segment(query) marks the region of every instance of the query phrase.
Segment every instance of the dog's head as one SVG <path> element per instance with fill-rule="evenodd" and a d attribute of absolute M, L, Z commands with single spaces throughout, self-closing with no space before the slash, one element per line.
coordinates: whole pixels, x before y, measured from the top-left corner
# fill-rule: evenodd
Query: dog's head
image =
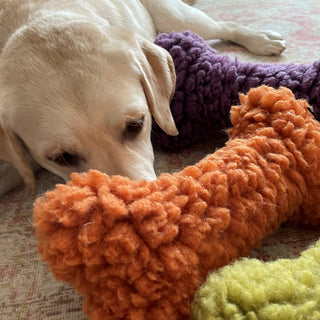
<path fill-rule="evenodd" d="M 33 174 L 27 159 L 29 155 L 42 166 L 67 180 L 71 172 L 81 172 L 93 168 L 111 174 L 120 174 L 135 179 L 155 179 L 153 164 L 153 151 L 150 139 L 152 116 L 163 130 L 170 135 L 176 135 L 177 131 L 171 114 L 169 105 L 175 88 L 175 74 L 172 59 L 166 51 L 130 31 L 108 26 L 99 26 L 93 23 L 81 22 L 41 26 L 37 24 L 22 28 L 11 37 L 3 50 L 0 62 L 0 158 L 13 163 L 28 184 L 33 183 Z"/>

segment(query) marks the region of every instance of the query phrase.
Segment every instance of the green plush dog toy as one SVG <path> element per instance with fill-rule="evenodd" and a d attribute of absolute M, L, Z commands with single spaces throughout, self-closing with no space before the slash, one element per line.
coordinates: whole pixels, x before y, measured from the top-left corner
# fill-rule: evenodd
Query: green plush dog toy
<path fill-rule="evenodd" d="M 245 320 L 320 320 L 320 239 L 316 245 L 303 252 L 298 259 L 281 259 L 271 262 L 264 263 L 256 259 L 245 259 L 223 268 L 216 273 L 212 273 L 207 279 L 205 284 L 198 291 L 193 302 L 191 320 Z"/>

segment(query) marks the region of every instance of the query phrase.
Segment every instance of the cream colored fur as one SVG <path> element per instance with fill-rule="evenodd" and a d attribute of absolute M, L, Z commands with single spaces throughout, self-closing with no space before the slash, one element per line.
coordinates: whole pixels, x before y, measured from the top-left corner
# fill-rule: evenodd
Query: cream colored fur
<path fill-rule="evenodd" d="M 254 31 L 231 22 L 215 22 L 204 13 L 178 0 L 125 0 L 1 0 L 0 8 L 0 196 L 23 181 L 32 189 L 35 185 L 34 170 L 42 166 L 67 180 L 72 171 L 82 172 L 92 168 L 111 174 L 125 175 L 133 179 L 154 179 L 153 152 L 150 137 L 152 116 L 167 134 L 176 136 L 177 132 L 169 107 L 175 86 L 175 74 L 172 59 L 166 51 L 152 43 L 157 33 L 190 29 L 208 40 L 217 38 L 234 41 L 256 54 L 279 54 L 285 47 L 285 43 L 278 34 L 271 31 Z M 192 5 L 196 1 L 184 1 Z"/>

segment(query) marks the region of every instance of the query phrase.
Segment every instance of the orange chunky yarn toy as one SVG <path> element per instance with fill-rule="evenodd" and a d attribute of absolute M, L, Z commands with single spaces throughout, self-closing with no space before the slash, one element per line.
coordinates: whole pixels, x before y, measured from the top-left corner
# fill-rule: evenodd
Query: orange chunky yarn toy
<path fill-rule="evenodd" d="M 241 95 L 241 105 L 232 108 L 231 117 L 233 128 L 229 130 L 230 139 L 225 147 L 208 156 L 198 163 L 172 175 L 163 174 L 154 182 L 135 182 L 120 176 L 111 177 L 96 171 L 83 174 L 73 174 L 70 182 L 57 188 L 36 201 L 34 209 L 34 218 L 41 256 L 49 265 L 56 278 L 72 283 L 78 292 L 84 296 L 83 310 L 91 319 L 170 320 L 187 319 L 190 312 L 190 304 L 197 289 L 204 282 L 208 272 L 225 265 L 235 258 L 246 255 L 284 221 L 320 225 L 320 126 L 308 109 L 308 104 L 302 100 L 296 100 L 289 89 L 281 88 L 277 90 L 263 86 L 250 91 L 247 96 Z"/>

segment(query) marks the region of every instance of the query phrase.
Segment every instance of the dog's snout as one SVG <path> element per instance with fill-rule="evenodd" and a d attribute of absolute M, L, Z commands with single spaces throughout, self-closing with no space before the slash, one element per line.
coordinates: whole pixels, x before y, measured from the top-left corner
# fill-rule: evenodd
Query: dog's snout
<path fill-rule="evenodd" d="M 145 168 L 138 166 L 132 166 L 130 172 L 125 172 L 124 175 L 128 176 L 130 179 L 138 181 L 142 180 L 151 181 L 158 179 L 153 168 Z"/>

